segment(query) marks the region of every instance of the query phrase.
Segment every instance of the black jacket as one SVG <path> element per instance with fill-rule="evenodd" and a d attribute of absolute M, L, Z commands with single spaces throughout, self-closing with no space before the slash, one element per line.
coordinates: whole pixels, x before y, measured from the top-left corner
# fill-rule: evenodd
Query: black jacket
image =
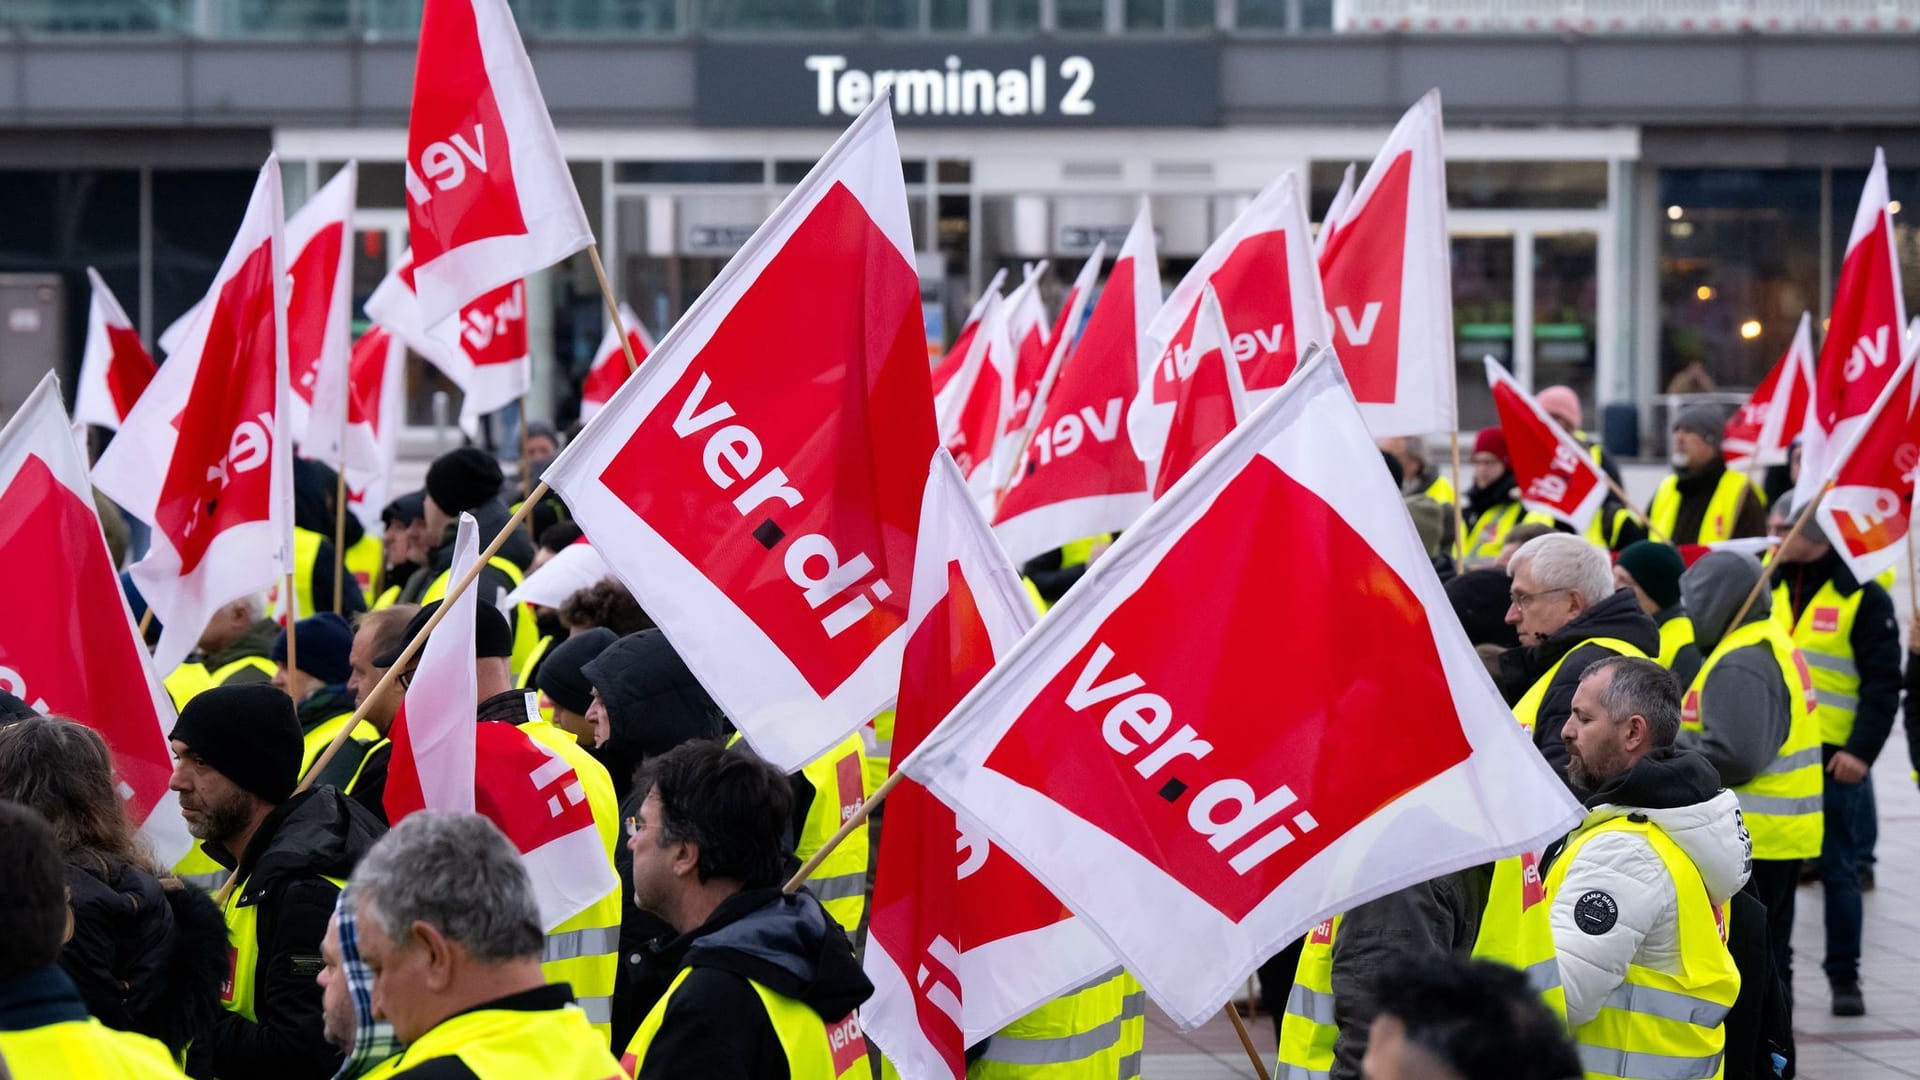
<path fill-rule="evenodd" d="M 846 936 L 808 892 L 784 897 L 778 887 L 747 890 L 722 902 L 705 924 L 654 951 L 655 966 L 664 970 L 692 969 L 667 1002 L 662 1022 L 639 1069 L 638 1080 L 699 1076 L 706 1080 L 789 1080 L 787 1056 L 749 979 L 809 1007 L 827 1024 L 843 1019 L 874 992 Z"/>
<path fill-rule="evenodd" d="M 1888 738 L 1899 706 L 1902 683 L 1899 632 L 1894 604 L 1883 587 L 1876 582 L 1859 583 L 1837 552 L 1830 551 L 1823 558 L 1804 564 L 1780 564 L 1773 569 L 1773 583 L 1784 584 L 1795 625 L 1823 586 L 1830 581 L 1843 597 L 1861 593 L 1850 642 L 1861 683 L 1854 727 L 1843 749 L 1870 764 L 1875 761 Z"/>
<path fill-rule="evenodd" d="M 316 534 L 320 541 L 309 575 L 309 586 L 316 611 L 334 611 L 336 517 L 334 507 L 336 475 L 332 469 L 318 462 L 295 458 L 294 506 L 295 526 Z M 340 615 L 350 616 L 366 610 L 366 601 L 356 578 L 342 566 Z M 351 512 L 345 518 L 345 540 L 349 546 L 358 543 L 365 531 Z M 301 618 L 315 613 L 302 611 Z"/>
<path fill-rule="evenodd" d="M 583 672 L 600 697 L 608 717 L 608 740 L 592 752 L 612 776 L 618 798 L 625 799 L 638 763 L 691 740 L 720 738 L 723 728 L 721 712 L 661 631 L 649 628 L 619 638 L 583 667 Z"/>
<path fill-rule="evenodd" d="M 1537 713 L 1533 734 L 1535 745 L 1560 777 L 1566 777 L 1567 754 L 1561 732 L 1571 710 L 1571 699 L 1586 667 L 1612 654 L 1597 646 L 1582 647 L 1582 643 L 1597 637 L 1617 638 L 1635 646 L 1651 657 L 1659 654 L 1658 626 L 1640 607 L 1632 591 L 1622 589 L 1595 604 L 1538 645 L 1520 646 L 1501 655 L 1496 681 L 1509 706 L 1516 704 L 1553 665 L 1566 657 L 1550 685 Z"/>
<path fill-rule="evenodd" d="M 325 786 L 294 795 L 265 818 L 239 862 L 239 905 L 258 907 L 254 1005 L 257 1023 L 225 1010 L 217 1016 L 207 1037 L 196 1041 L 189 1051 L 189 1073 L 194 1076 L 261 1077 L 273 1080 L 327 1080 L 340 1063 L 340 1055 L 323 1038 L 321 990 L 315 980 L 321 966 L 320 945 L 340 891 L 327 877 L 345 879 L 385 828 L 358 803 Z M 211 842 L 203 846 L 222 865 L 233 865 L 232 856 Z"/>
<path fill-rule="evenodd" d="M 413 574 L 405 584 L 398 599 L 402 603 L 418 603 L 432 582 L 451 569 L 457 526 L 457 522 L 448 524 L 439 544 L 428 552 L 424 567 Z M 484 548 L 512 517 L 504 503 L 497 497 L 468 512 L 475 518 L 479 540 Z M 535 548 L 523 527 L 517 527 L 495 553 L 525 571 L 531 564 Z M 484 566 L 475 584 L 481 587 L 480 601 L 498 605 L 502 597 L 514 588 L 512 580 L 494 566 Z"/>
<path fill-rule="evenodd" d="M 60 966 L 74 982 L 90 1013 L 105 1025 L 159 1039 L 177 1052 L 206 1031 L 213 1020 L 225 967 L 227 942 L 223 916 L 204 892 L 175 882 L 168 889 L 152 874 L 126 862 L 89 858 L 69 863 L 68 878 L 74 931 L 60 955 Z"/>

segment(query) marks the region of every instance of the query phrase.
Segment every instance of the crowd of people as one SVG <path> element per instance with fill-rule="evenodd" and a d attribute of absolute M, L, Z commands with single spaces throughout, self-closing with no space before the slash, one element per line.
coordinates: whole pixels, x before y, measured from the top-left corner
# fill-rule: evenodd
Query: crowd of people
<path fill-rule="evenodd" d="M 548 930 L 527 868 L 495 815 L 417 811 L 389 825 L 396 717 L 420 657 L 405 650 L 446 598 L 461 513 L 490 535 L 512 519 L 517 492 L 489 454 L 467 447 L 434 460 L 423 487 L 386 507 L 384 536 L 346 536 L 334 574 L 332 477 L 303 469 L 297 597 L 247 596 L 214 614 L 189 661 L 165 680 L 177 706 L 170 786 L 195 847 L 182 861 L 160 866 L 125 817 L 109 749 L 91 729 L 0 698 L 0 854 L 15 875 L 0 897 L 0 1058 L 10 1076 L 315 1077 L 841 1078 L 892 1075 L 861 1035 L 856 1010 L 874 991 L 858 960 L 880 821 L 861 826 L 795 893 L 781 887 L 886 775 L 889 714 L 791 776 L 756 757 L 630 593 L 608 578 L 548 609 L 509 599 L 529 574 L 582 537 L 557 499 L 547 497 L 479 573 L 474 632 L 476 723 L 515 726 L 575 771 L 619 887 Z M 1791 934 L 1796 887 L 1811 874 L 1823 884 L 1830 1011 L 1861 1015 L 1862 890 L 1871 889 L 1876 816 L 1869 773 L 1899 710 L 1904 668 L 1894 608 L 1882 583 L 1856 581 L 1811 522 L 1778 547 L 1722 543 L 1766 531 L 1768 498 L 1720 458 L 1720 418 L 1690 409 L 1675 420 L 1673 468 L 1646 517 L 1612 499 L 1581 536 L 1524 511 L 1497 428 L 1473 440 L 1473 485 L 1457 492 L 1414 439 L 1382 444 L 1463 629 L 1540 754 L 1588 809 L 1575 832 L 1550 849 L 1418 883 L 1326 921 L 1260 969 L 1283 1077 L 1773 1077 L 1793 1074 Z M 1141 1075 L 1145 998 L 1118 969 L 968 1049 L 969 1077 L 1123 1080 Z M 1111 539 L 1092 537 L 1024 567 L 1036 605 L 1055 603 Z M 1578 397 L 1557 387 L 1539 400 L 1583 444 Z M 1784 499 L 1774 500 L 1773 533 L 1791 530 Z"/>

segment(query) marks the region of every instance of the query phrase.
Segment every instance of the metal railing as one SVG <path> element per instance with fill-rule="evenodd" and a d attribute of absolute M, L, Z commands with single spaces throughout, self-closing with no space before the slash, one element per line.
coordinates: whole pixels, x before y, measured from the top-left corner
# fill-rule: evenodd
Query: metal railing
<path fill-rule="evenodd" d="M 1882 32 L 1920 29 L 1920 0 L 1335 0 L 1334 29 L 1352 33 L 1416 31 L 1470 33 L 1499 32 L 1598 33 Z"/>

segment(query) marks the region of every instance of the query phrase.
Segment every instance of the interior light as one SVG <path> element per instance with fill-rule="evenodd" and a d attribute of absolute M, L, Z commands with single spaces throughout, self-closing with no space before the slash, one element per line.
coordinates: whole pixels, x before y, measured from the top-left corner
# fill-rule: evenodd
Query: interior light
<path fill-rule="evenodd" d="M 1699 300 L 1704 301 L 1710 300 L 1714 297 L 1715 293 L 1712 287 L 1704 284 L 1697 287 L 1695 291 L 1696 296 Z"/>
<path fill-rule="evenodd" d="M 1762 324 L 1756 320 L 1747 320 L 1740 325 L 1740 333 L 1743 338 L 1750 340 L 1757 338 L 1762 333 Z"/>
<path fill-rule="evenodd" d="M 1670 205 L 1667 209 L 1666 213 L 1669 220 L 1677 221 L 1682 218 L 1684 212 L 1682 207 L 1678 205 Z"/>

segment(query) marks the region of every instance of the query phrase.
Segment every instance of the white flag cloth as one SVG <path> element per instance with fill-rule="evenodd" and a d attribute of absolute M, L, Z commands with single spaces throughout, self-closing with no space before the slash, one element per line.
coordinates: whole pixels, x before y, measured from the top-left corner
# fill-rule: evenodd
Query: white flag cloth
<path fill-rule="evenodd" d="M 209 292 L 204 311 L 153 380 L 93 470 L 93 484 L 125 510 L 154 528 L 148 556 L 130 569 L 134 581 L 165 629 L 154 653 L 156 668 L 168 672 L 186 659 L 215 610 L 243 596 L 268 591 L 290 567 L 293 514 L 287 417 L 288 367 L 285 321 L 287 295 L 278 162 L 270 156 L 260 173 L 241 226 Z"/>
<path fill-rule="evenodd" d="M 74 420 L 116 431 L 158 369 L 119 302 L 93 267 L 88 267 L 87 273 L 91 288 L 87 330 L 76 392 Z"/>
<path fill-rule="evenodd" d="M 432 326 L 450 318 L 478 297 L 547 267 L 592 244 L 592 234 L 507 0 L 427 0 L 423 9 L 409 122 L 405 176 L 410 239 L 418 259 L 417 287 L 424 324 Z"/>
<path fill-rule="evenodd" d="M 1352 465 L 1378 455 L 1331 353 L 1318 353 L 1128 531 L 1059 605 L 966 698 L 902 767 L 1016 858 L 1102 936 L 1175 1022 L 1189 1028 L 1208 1020 L 1262 962 L 1321 919 L 1414 882 L 1543 846 L 1575 825 L 1583 812 L 1513 719 L 1459 625 L 1387 474 Z"/>
<path fill-rule="evenodd" d="M 385 530 L 381 515 L 390 497 L 392 475 L 397 458 L 399 433 L 405 422 L 405 345 L 383 327 L 375 325 L 356 342 L 349 362 L 350 380 L 346 433 L 341 460 L 328 463 L 345 470 L 348 492 L 348 507 L 368 532 L 378 535 Z"/>
<path fill-rule="evenodd" d="M 932 372 L 931 388 L 937 396 L 958 372 L 967 354 L 971 341 L 986 310 L 989 298 L 999 297 L 1008 270 L 1003 267 L 996 271 L 964 320 L 951 346 L 935 365 Z"/>
<path fill-rule="evenodd" d="M 475 810 L 477 684 L 476 633 L 478 590 L 470 587 L 458 595 L 420 651 L 418 665 L 403 698 L 404 724 L 397 724 L 393 752 L 396 763 L 405 753 L 407 768 L 416 776 L 425 809 L 469 813 Z M 478 522 L 464 511 L 459 517 L 449 581 L 460 581 L 479 559 Z"/>
<path fill-rule="evenodd" d="M 886 97 L 881 95 L 849 128 L 545 474 L 589 537 L 758 753 L 783 769 L 795 770 L 850 734 L 895 697 L 920 500 L 935 439 L 920 297 L 899 156 Z M 768 362 L 771 341 L 780 341 L 777 365 Z"/>
<path fill-rule="evenodd" d="M 991 507 L 997 480 L 1013 453 L 1013 433 L 1007 429 L 1016 406 L 1015 392 L 1017 349 L 1009 330 L 1010 305 L 991 295 L 980 325 L 973 336 L 962 368 L 934 400 L 942 446 L 950 452 L 982 507 Z"/>
<path fill-rule="evenodd" d="M 965 1050 L 1043 1003 L 1115 966 L 1112 952 L 1032 876 L 909 778 L 895 788 L 887 803 L 887 830 L 882 830 L 864 964 L 876 993 L 861 1009 L 862 1025 L 905 1080 L 965 1076 Z M 988 529 L 949 456 L 937 452 L 928 479 L 894 735 L 895 751 L 905 757 L 1035 621 L 1034 611 L 1014 569 Z"/>
<path fill-rule="evenodd" d="M 509 604 L 526 603 L 549 608 L 558 608 L 573 594 L 613 575 L 613 571 L 599 551 L 583 538 L 556 553 L 546 562 L 528 573 L 522 583 L 505 597 Z"/>
<path fill-rule="evenodd" d="M 453 317 L 436 326 L 425 323 L 415 290 L 417 279 L 413 252 L 409 250 L 365 302 L 366 314 L 441 371 L 462 391 L 461 417 L 463 425 L 516 401 L 531 385 L 531 367 L 524 281 L 509 282 L 469 302 Z"/>
<path fill-rule="evenodd" d="M 1377 438 L 1455 430 L 1455 362 L 1452 318 L 1451 265 L 1440 93 L 1435 89 L 1421 98 L 1400 120 L 1339 217 L 1331 238 L 1321 247 L 1318 258 L 1336 350 L 1368 426 Z"/>
<path fill-rule="evenodd" d="M 97 518 L 85 458 L 72 441 L 56 377 L 49 372 L 0 432 L 0 519 L 10 524 L 0 531 L 0 560 L 22 569 L 9 586 L 9 617 L 0 628 L 0 686 L 43 714 L 72 719 L 97 731 L 113 752 L 116 785 L 129 821 L 139 828 L 161 866 L 172 866 L 192 844 L 169 784 L 173 766 L 167 737 L 175 719 L 174 706 L 140 639 Z"/>
<path fill-rule="evenodd" d="M 357 182 L 357 164 L 350 160 L 286 224 L 289 279 L 288 336 L 290 389 L 289 416 L 294 442 L 306 457 L 337 463 L 344 436 L 351 342 L 353 227 Z"/>
<path fill-rule="evenodd" d="M 614 324 L 609 322 L 584 381 L 581 392 L 580 419 L 583 424 L 589 421 L 613 396 L 630 375 L 626 353 Z M 636 364 L 644 362 L 655 346 L 654 341 L 631 308 L 623 302 L 618 309 Z"/>

